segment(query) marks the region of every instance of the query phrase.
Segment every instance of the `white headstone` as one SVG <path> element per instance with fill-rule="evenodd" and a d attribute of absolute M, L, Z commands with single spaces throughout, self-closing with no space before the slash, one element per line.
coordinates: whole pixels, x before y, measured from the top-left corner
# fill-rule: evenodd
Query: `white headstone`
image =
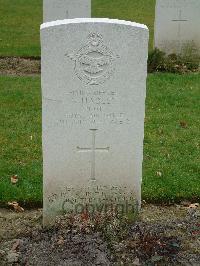
<path fill-rule="evenodd" d="M 200 0 L 157 0 L 156 6 L 155 23 L 155 41 L 154 46 L 165 52 L 168 54 L 176 53 L 174 54 L 183 54 L 192 53 L 196 54 L 200 52 Z"/>
<path fill-rule="evenodd" d="M 90 18 L 91 16 L 91 0 L 43 0 L 43 18 L 44 22 L 67 19 L 78 18 Z"/>
<path fill-rule="evenodd" d="M 123 212 L 130 210 L 137 202 L 140 206 L 141 194 L 142 168 L 146 83 L 148 43 L 148 30 L 146 26 L 126 21 L 103 19 L 74 19 L 45 23 L 41 27 L 42 67 L 43 123 L 44 210 L 44 225 L 53 222 L 55 215 L 65 212 L 71 212 L 76 213 L 83 210 L 87 204 L 90 211 L 106 210 L 107 206 L 119 204 Z"/>

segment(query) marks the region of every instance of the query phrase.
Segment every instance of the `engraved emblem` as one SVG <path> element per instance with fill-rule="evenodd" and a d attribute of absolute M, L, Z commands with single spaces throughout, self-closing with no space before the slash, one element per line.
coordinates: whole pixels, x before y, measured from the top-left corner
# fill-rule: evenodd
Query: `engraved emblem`
<path fill-rule="evenodd" d="M 71 60 L 75 61 L 75 73 L 80 80 L 87 84 L 92 85 L 98 85 L 103 83 L 113 75 L 114 69 L 114 62 L 119 56 L 110 51 L 110 49 L 103 44 L 103 38 L 101 34 L 95 33 L 91 33 L 88 37 L 88 43 L 80 49 L 77 53 L 73 54 L 68 53 L 66 54 Z"/>

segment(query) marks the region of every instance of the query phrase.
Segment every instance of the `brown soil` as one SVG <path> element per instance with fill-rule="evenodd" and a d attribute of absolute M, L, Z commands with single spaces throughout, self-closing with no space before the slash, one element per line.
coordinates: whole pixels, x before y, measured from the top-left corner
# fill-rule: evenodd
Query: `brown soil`
<path fill-rule="evenodd" d="M 41 65 L 40 60 L 41 59 L 33 58 L 29 58 L 9 57 L 3 57 L 5 58 L 0 58 L 0 75 L 20 76 L 28 75 L 36 75 L 40 74 Z"/>
<path fill-rule="evenodd" d="M 82 224 L 71 225 L 63 216 L 62 221 L 53 228 L 48 230 L 42 229 L 42 210 L 36 210 L 26 211 L 22 213 L 16 213 L 10 210 L 0 209 L 0 265 L 96 265 L 196 265 L 200 265 L 200 208 L 189 208 L 182 206 L 163 207 L 152 205 L 147 205 L 143 207 L 138 220 L 121 227 L 117 226 L 116 220 L 112 221 L 111 224 L 104 224 L 103 230 L 89 226 L 89 222 L 84 228 Z"/>
<path fill-rule="evenodd" d="M 36 58 L 30 57 L 31 58 L 13 57 L 0 57 L 0 75 L 19 76 L 28 76 L 39 75 L 41 72 L 41 66 L 40 57 Z M 163 58 L 162 58 L 161 62 L 157 61 L 151 61 L 151 56 L 149 56 L 148 67 L 148 72 L 159 72 L 157 71 L 166 72 L 179 73 L 181 74 L 194 72 L 195 73 L 200 71 L 198 59 L 196 64 L 196 62 L 184 64 L 183 62 L 175 60 L 164 62 L 167 60 Z M 158 59 L 160 58 L 155 57 L 154 59 Z"/>

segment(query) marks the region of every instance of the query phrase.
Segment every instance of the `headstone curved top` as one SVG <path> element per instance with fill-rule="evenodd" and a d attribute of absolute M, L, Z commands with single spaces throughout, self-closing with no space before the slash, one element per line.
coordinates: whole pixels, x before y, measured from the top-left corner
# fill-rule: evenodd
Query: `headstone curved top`
<path fill-rule="evenodd" d="M 68 19 L 77 18 L 90 18 L 91 16 L 91 0 L 43 0 L 43 21 L 46 22 L 58 20 Z"/>
<path fill-rule="evenodd" d="M 105 19 L 73 19 L 46 23 L 41 26 L 42 72 L 43 122 L 43 152 L 44 186 L 44 225 L 53 222 L 55 216 L 60 213 L 76 212 L 82 210 L 87 206 L 92 211 L 101 211 L 111 204 L 120 205 L 121 211 L 126 212 L 136 203 L 140 205 L 141 193 L 144 125 L 148 43 L 148 30 L 146 26 L 131 22 Z"/>
<path fill-rule="evenodd" d="M 200 0 L 157 0 L 156 4 L 155 21 L 154 46 L 164 52 L 168 54 L 172 54 L 195 55 L 200 54 Z"/>

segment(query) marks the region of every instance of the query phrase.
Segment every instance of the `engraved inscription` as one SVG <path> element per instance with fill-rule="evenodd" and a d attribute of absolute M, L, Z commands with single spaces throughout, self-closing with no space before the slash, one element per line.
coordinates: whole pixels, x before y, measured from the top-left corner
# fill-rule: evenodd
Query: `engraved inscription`
<path fill-rule="evenodd" d="M 96 106 L 101 105 L 102 106 L 109 105 L 115 101 L 116 92 L 112 91 L 103 91 L 105 90 L 100 91 L 96 91 L 80 90 L 77 90 L 69 92 L 69 94 L 71 97 L 72 102 L 80 104 L 83 106 L 96 105 Z"/>
<path fill-rule="evenodd" d="M 75 62 L 75 73 L 80 80 L 89 85 L 98 85 L 103 83 L 113 75 L 114 69 L 114 62 L 119 56 L 113 53 L 108 47 L 103 44 L 103 38 L 101 34 L 95 33 L 91 33 L 88 37 L 88 41 L 87 45 L 83 46 L 79 51 L 73 54 L 67 53 L 66 55 Z"/>
<path fill-rule="evenodd" d="M 188 8 L 192 6 L 198 8 L 199 8 L 200 4 L 200 1 L 190 0 L 171 0 L 165 1 L 167 0 L 161 0 L 159 6 L 163 7 L 164 8 L 168 8 L 172 9 L 177 8 Z"/>
<path fill-rule="evenodd" d="M 62 126 L 68 126 L 89 124 L 93 124 L 97 125 L 101 124 L 120 125 L 126 125 L 130 124 L 130 119 L 122 112 L 117 113 L 119 112 L 102 113 L 98 113 L 99 110 L 96 110 L 96 113 L 80 114 L 82 113 L 66 113 L 62 120 L 61 118 L 57 123 Z"/>
<path fill-rule="evenodd" d="M 174 8 L 187 7 L 191 5 L 191 0 L 183 0 L 179 1 L 181 0 L 166 1 L 164 0 L 164 1 L 162 0 L 160 5 L 161 7 L 170 8 Z"/>
<path fill-rule="evenodd" d="M 119 98 L 117 91 L 107 89 L 97 90 L 93 90 L 85 89 L 87 90 L 78 89 L 67 92 L 67 96 L 71 102 L 78 106 L 77 111 L 72 112 L 63 114 L 62 118 L 57 121 L 57 124 L 64 126 L 70 126 L 90 124 L 91 127 L 96 127 L 101 124 L 121 125 L 125 125 L 130 124 L 130 120 L 126 113 L 118 111 L 118 112 L 114 111 L 114 105 L 118 104 Z"/>
<path fill-rule="evenodd" d="M 98 185 L 97 187 L 96 182 L 92 185 L 94 186 L 89 186 L 77 188 L 71 187 L 64 187 L 62 191 L 58 193 L 54 193 L 50 194 L 48 198 L 48 202 L 51 207 L 56 206 L 61 211 L 66 214 L 77 214 L 82 213 L 86 210 L 93 214 L 96 212 L 105 212 L 112 210 L 114 210 L 123 214 L 133 212 L 138 210 L 138 203 L 136 199 L 134 190 L 129 190 L 127 187 L 123 186 L 116 187 L 112 186 L 106 186 Z"/>
<path fill-rule="evenodd" d="M 48 200 L 50 204 L 56 202 L 60 197 L 65 199 L 66 203 L 68 201 L 79 202 L 80 200 L 85 202 L 81 203 L 86 203 L 89 198 L 93 200 L 96 198 L 98 200 L 104 200 L 108 199 L 112 201 L 116 198 L 120 201 L 121 200 L 133 200 L 134 198 L 134 191 L 130 190 L 125 186 L 117 187 L 119 186 L 108 186 L 96 185 L 96 183 L 93 183 L 93 186 L 88 186 L 80 188 L 68 187 L 64 187 L 63 190 L 58 193 L 52 193 L 48 196 Z M 103 197 L 105 199 L 102 199 L 102 195 Z"/>
<path fill-rule="evenodd" d="M 89 178 L 93 181 L 97 180 L 96 179 L 95 169 L 96 159 L 96 152 L 108 152 L 110 148 L 109 147 L 101 148 L 96 148 L 96 133 L 97 129 L 90 129 L 90 130 L 92 133 L 92 147 L 90 148 L 85 148 L 77 147 L 77 151 L 80 152 L 91 152 L 91 178 Z"/>

